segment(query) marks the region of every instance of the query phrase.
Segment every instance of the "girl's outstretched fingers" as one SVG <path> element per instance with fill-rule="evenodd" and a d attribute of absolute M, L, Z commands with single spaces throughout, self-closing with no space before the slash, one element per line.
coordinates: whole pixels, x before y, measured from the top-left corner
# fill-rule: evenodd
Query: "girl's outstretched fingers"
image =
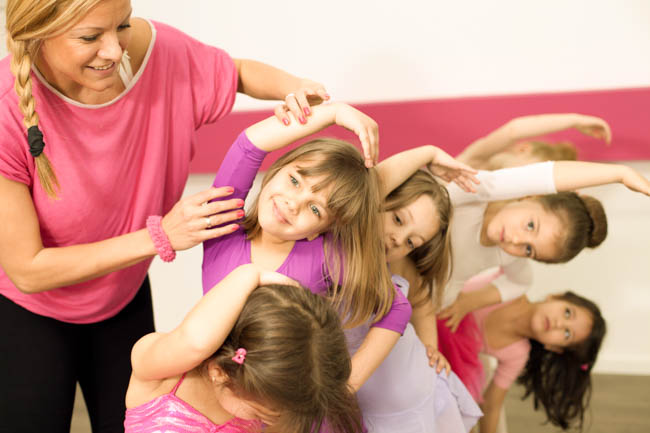
<path fill-rule="evenodd" d="M 630 167 L 626 167 L 624 175 L 622 179 L 622 183 L 628 188 L 633 191 L 639 192 L 644 194 L 650 196 L 650 181 L 647 179 L 637 171 Z"/>

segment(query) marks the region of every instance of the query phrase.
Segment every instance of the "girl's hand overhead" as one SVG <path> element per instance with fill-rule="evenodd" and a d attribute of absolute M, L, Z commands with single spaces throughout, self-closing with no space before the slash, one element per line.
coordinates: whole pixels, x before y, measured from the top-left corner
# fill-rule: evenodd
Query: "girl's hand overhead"
<path fill-rule="evenodd" d="M 611 142 L 611 129 L 605 120 L 594 116 L 582 115 L 578 115 L 575 126 L 575 129 L 582 133 L 604 141 L 608 146 Z"/>
<path fill-rule="evenodd" d="M 434 156 L 426 166 L 432 174 L 441 178 L 447 182 L 455 182 L 461 188 L 467 192 L 477 192 L 472 184 L 480 184 L 479 180 L 475 176 L 478 172 L 470 166 L 458 161 L 441 149 L 437 148 Z"/>
<path fill-rule="evenodd" d="M 366 167 L 371 168 L 377 163 L 378 157 L 379 136 L 377 123 L 371 118 L 348 104 L 338 102 L 331 105 L 335 107 L 336 112 L 335 119 L 336 124 L 352 131 L 358 136 L 362 146 Z"/>
<path fill-rule="evenodd" d="M 644 194 L 650 196 L 650 181 L 647 179 L 637 171 L 630 167 L 626 167 L 622 179 L 622 183 L 628 188 L 633 191 L 639 192 Z"/>

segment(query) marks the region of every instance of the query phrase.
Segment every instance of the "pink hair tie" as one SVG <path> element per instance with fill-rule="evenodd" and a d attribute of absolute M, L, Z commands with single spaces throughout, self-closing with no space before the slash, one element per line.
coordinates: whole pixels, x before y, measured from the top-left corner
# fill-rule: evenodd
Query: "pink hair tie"
<path fill-rule="evenodd" d="M 245 348 L 238 348 L 236 352 L 235 356 L 232 357 L 232 360 L 237 363 L 241 365 L 244 363 L 247 352 Z"/>
<path fill-rule="evenodd" d="M 589 367 L 589 364 L 587 363 L 585 363 L 580 366 L 580 367 L 582 371 L 587 371 Z"/>
<path fill-rule="evenodd" d="M 147 228 L 154 245 L 161 259 L 166 262 L 172 262 L 175 258 L 176 254 L 169 240 L 162 227 L 161 222 L 162 216 L 152 215 L 147 218 L 146 223 Z"/>

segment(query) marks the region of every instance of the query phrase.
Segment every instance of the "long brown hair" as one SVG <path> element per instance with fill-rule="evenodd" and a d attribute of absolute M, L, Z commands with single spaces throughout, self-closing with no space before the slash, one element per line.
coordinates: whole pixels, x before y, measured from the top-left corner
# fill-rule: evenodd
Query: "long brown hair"
<path fill-rule="evenodd" d="M 381 228 L 379 180 L 375 168 L 365 168 L 364 159 L 354 146 L 344 141 L 332 139 L 316 139 L 304 144 L 279 158 L 268 170 L 262 181 L 262 189 L 285 165 L 295 162 L 309 162 L 298 171 L 303 176 L 321 176 L 325 178 L 312 188 L 317 191 L 331 186 L 331 192 L 327 203 L 328 213 L 333 216 L 333 221 L 324 238 L 326 262 L 333 286 L 331 296 L 334 306 L 341 309 L 342 316 L 347 318 L 346 326 L 356 326 L 374 318 L 375 322 L 380 319 L 390 310 L 395 295 L 386 264 Z M 243 223 L 249 239 L 255 238 L 261 231 L 258 219 L 258 202 L 256 198 Z"/>
<path fill-rule="evenodd" d="M 590 313 L 593 328 L 586 339 L 574 345 L 567 347 L 560 353 L 553 352 L 545 349 L 544 345 L 531 339 L 531 349 L 528 361 L 523 372 L 518 379 L 518 383 L 522 384 L 526 390 L 522 400 L 532 394 L 535 410 L 541 404 L 544 408 L 547 418 L 551 423 L 564 429 L 568 428 L 577 421 L 577 428 L 582 429 L 584 418 L 584 414 L 589 404 L 591 393 L 591 379 L 590 372 L 595 362 L 606 332 L 606 324 L 598 306 L 591 301 L 569 291 L 555 297 L 584 308 Z"/>
<path fill-rule="evenodd" d="M 281 412 L 279 423 L 273 426 L 274 430 L 304 433 L 318 432 L 324 422 L 335 432 L 352 433 L 361 432 L 361 414 L 354 394 L 348 383 L 351 372 L 351 362 L 338 314 L 326 299 L 312 293 L 305 288 L 282 285 L 261 286 L 253 291 L 225 342 L 212 357 L 203 363 L 202 368 L 206 369 L 210 362 L 214 362 L 227 376 L 225 385 L 237 396 L 272 405 L 274 410 Z M 243 365 L 232 360 L 238 348 L 245 348 L 247 352 Z"/>
<path fill-rule="evenodd" d="M 442 298 L 442 292 L 452 272 L 452 258 L 451 235 L 448 230 L 452 218 L 453 210 L 447 189 L 436 181 L 430 173 L 423 170 L 420 169 L 387 196 L 383 211 L 391 211 L 408 205 L 423 195 L 431 197 L 439 216 L 440 228 L 433 238 L 425 242 L 420 246 L 409 253 L 408 257 L 412 260 L 421 277 L 415 287 L 415 299 L 419 299 L 418 303 L 433 299 L 439 306 Z"/>
<path fill-rule="evenodd" d="M 38 125 L 39 119 L 36 109 L 36 102 L 32 93 L 31 69 L 43 40 L 60 34 L 72 25 L 98 4 L 102 0 L 7 0 L 6 12 L 7 46 L 9 52 L 12 56 L 10 67 L 15 79 L 14 87 L 19 101 L 19 107 L 23 115 L 23 123 L 26 129 Z M 43 152 L 35 158 L 35 164 L 40 184 L 49 197 L 56 198 L 59 184 L 55 173 L 47 155 Z"/>
<path fill-rule="evenodd" d="M 544 195 L 535 197 L 545 209 L 556 214 L 565 225 L 565 235 L 559 248 L 560 252 L 559 256 L 540 261 L 551 263 L 563 263 L 570 260 L 586 247 L 594 248 L 600 245 L 607 236 L 607 218 L 603 207 L 600 201 L 590 196 L 580 195 L 574 192 L 562 192 L 554 194 Z"/>

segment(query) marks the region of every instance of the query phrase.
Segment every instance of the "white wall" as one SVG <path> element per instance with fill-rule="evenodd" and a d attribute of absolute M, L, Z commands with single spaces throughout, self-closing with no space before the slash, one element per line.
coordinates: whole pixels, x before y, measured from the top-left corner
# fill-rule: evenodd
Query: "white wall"
<path fill-rule="evenodd" d="M 135 13 L 169 23 L 206 42 L 224 48 L 234 56 L 262 60 L 295 73 L 324 82 L 335 97 L 354 102 L 429 98 L 436 97 L 645 86 L 650 85 L 650 2 L 646 0 L 557 0 L 537 1 L 503 0 L 482 1 L 402 0 L 330 0 L 326 1 L 286 0 L 275 2 L 260 0 L 217 2 L 211 0 L 178 2 L 155 0 L 133 0 Z M 260 106 L 249 99 L 238 103 L 239 108 Z"/>

